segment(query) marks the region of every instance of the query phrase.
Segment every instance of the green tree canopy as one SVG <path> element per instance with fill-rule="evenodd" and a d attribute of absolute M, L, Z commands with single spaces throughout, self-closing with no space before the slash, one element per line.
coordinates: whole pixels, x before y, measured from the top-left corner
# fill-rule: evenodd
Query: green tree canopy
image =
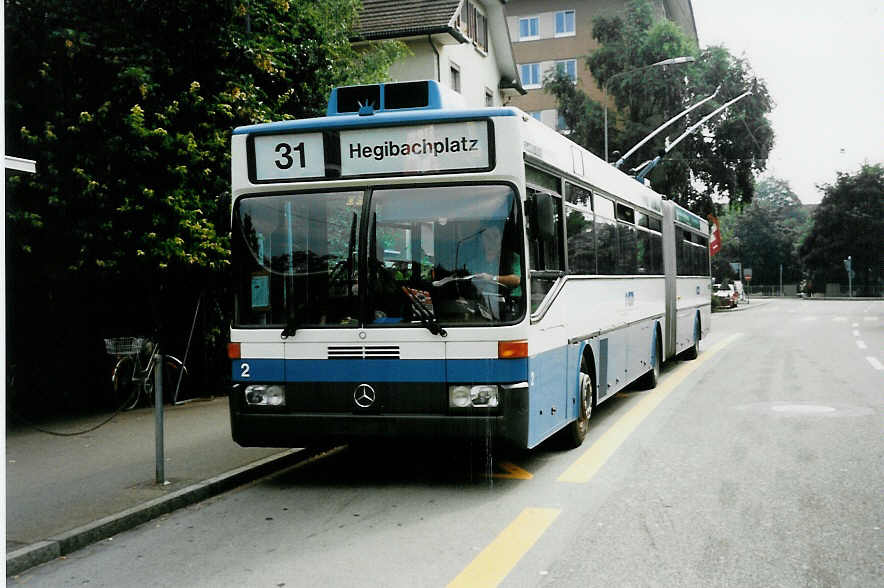
<path fill-rule="evenodd" d="M 779 269 L 782 264 L 784 283 L 796 283 L 802 278 L 802 269 L 798 253 L 798 247 L 807 229 L 809 217 L 800 200 L 789 186 L 788 182 L 779 178 L 767 178 L 756 183 L 755 192 L 756 196 L 751 204 L 741 208 L 734 207 L 721 217 L 722 249 L 713 259 L 713 274 L 717 279 L 737 278 L 730 269 L 729 263 L 742 263 L 744 268 L 753 268 L 752 283 L 759 285 L 775 285 L 779 283 Z"/>
<path fill-rule="evenodd" d="M 732 56 L 724 47 L 711 47 L 701 51 L 673 22 L 654 19 L 652 6 L 645 0 L 631 0 L 624 16 L 600 17 L 594 21 L 593 34 L 601 46 L 586 57 L 586 64 L 601 87 L 605 88 L 617 110 L 609 112 L 609 134 L 609 149 L 624 153 L 669 119 L 720 88 L 718 95 L 645 145 L 623 165 L 624 171 L 652 159 L 664 149 L 667 135 L 673 141 L 687 128 L 724 103 L 750 89 L 752 93 L 709 121 L 680 143 L 648 176 L 655 189 L 683 205 L 703 214 L 715 212 L 715 196 L 726 196 L 733 205 L 752 201 L 756 174 L 765 169 L 767 156 L 773 144 L 773 131 L 766 116 L 773 106 L 765 84 L 756 78 L 745 60 Z M 590 98 L 570 81 L 563 72 L 553 71 L 544 82 L 546 90 L 556 96 L 559 109 L 574 140 L 600 156 L 604 154 L 603 106 Z M 680 56 L 694 57 L 696 62 L 648 68 L 649 64 Z"/>
<path fill-rule="evenodd" d="M 386 78 L 389 65 L 405 50 L 401 44 L 382 43 L 357 52 L 348 41 L 360 6 L 359 0 L 181 0 L 176 2 L 91 0 L 6 0 L 5 19 L 7 95 L 7 151 L 38 161 L 38 174 L 7 176 L 8 259 L 11 289 L 11 344 L 20 358 L 45 352 L 46 334 L 69 350 L 75 340 L 96 344 L 107 329 L 147 333 L 158 327 L 185 341 L 197 294 L 208 284 L 221 284 L 228 255 L 227 229 L 231 130 L 238 125 L 322 114 L 331 86 Z M 220 311 L 207 332 L 223 337 Z"/>
<path fill-rule="evenodd" d="M 881 242 L 884 231 L 884 166 L 865 164 L 854 174 L 838 173 L 835 183 L 821 186 L 825 196 L 813 213 L 811 230 L 801 246 L 800 253 L 817 291 L 822 290 L 825 284 L 831 282 L 848 283 L 847 274 L 842 261 L 850 255 L 856 276 L 852 282 L 860 294 L 881 295 L 884 264 L 884 247 Z"/>

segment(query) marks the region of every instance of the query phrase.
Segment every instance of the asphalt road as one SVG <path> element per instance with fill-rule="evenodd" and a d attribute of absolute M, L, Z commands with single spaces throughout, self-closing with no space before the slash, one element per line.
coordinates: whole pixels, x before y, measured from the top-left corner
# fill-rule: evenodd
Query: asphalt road
<path fill-rule="evenodd" d="M 713 315 L 712 333 L 702 344 L 699 360 L 668 365 L 656 390 L 623 393 L 595 410 L 585 446 L 572 452 L 544 446 L 532 452 L 490 452 L 482 445 L 441 448 L 382 446 L 340 449 L 272 477 L 183 510 L 7 580 L 10 585 L 57 586 L 445 586 L 866 586 L 879 585 L 884 574 L 882 394 L 884 390 L 884 302 L 779 300 L 753 304 L 739 312 Z"/>

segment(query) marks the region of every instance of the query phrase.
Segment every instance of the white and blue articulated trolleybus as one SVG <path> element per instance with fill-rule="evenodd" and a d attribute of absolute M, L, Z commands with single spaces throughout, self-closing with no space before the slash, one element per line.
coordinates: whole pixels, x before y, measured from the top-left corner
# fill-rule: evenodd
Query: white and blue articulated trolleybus
<path fill-rule="evenodd" d="M 452 104 L 454 96 L 432 80 L 339 88 L 331 93 L 327 117 L 238 127 L 232 136 L 232 237 L 235 308 L 229 350 L 233 384 L 230 401 L 233 438 L 242 446 L 292 446 L 370 438 L 485 438 L 531 449 L 556 433 L 575 447 L 583 441 L 592 409 L 637 379 L 654 386 L 664 357 L 693 356 L 711 321 L 707 224 L 514 107 L 467 109 Z"/>

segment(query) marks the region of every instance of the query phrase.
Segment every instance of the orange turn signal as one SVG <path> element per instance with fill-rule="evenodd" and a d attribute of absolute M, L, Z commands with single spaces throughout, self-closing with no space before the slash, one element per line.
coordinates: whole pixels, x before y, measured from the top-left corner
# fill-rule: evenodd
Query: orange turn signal
<path fill-rule="evenodd" d="M 238 343 L 228 343 L 227 348 L 228 359 L 239 359 L 241 356 L 241 344 L 237 342 Z"/>
<path fill-rule="evenodd" d="M 528 357 L 528 344 L 527 340 L 517 340 L 513 341 L 498 341 L 498 357 L 501 359 L 526 358 Z"/>

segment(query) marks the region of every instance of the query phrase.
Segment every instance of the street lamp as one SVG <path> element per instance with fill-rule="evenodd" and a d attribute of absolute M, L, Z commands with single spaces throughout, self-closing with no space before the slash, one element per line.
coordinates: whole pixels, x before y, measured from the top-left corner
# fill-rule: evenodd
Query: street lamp
<path fill-rule="evenodd" d="M 607 102 L 608 98 L 607 87 L 612 80 L 622 75 L 633 73 L 660 66 L 672 65 L 685 63 L 694 62 L 696 58 L 689 56 L 682 56 L 671 58 L 641 67 L 618 73 L 612 76 L 603 84 L 601 88 L 605 95 L 604 106 L 604 148 L 605 162 L 609 163 L 608 152 L 608 109 Z"/>

